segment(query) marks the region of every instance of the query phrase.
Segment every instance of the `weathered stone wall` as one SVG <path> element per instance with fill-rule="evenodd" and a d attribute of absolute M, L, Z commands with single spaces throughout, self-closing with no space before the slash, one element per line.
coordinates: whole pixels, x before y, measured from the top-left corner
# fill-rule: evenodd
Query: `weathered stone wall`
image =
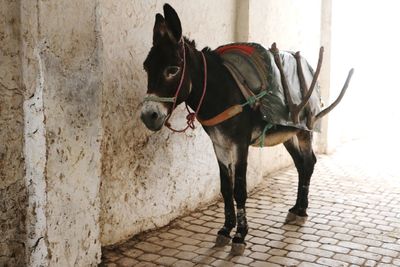
<path fill-rule="evenodd" d="M 25 264 L 24 249 L 24 245 L 26 234 L 25 228 L 26 208 L 27 203 L 26 190 L 24 179 L 23 138 L 24 122 L 22 105 L 23 99 L 23 90 L 21 86 L 21 63 L 19 59 L 20 49 L 19 45 L 20 41 L 20 18 L 19 1 L 2 1 L 0 4 L 0 265 L 18 266 Z"/>
<path fill-rule="evenodd" d="M 26 182 L 29 200 L 26 224 L 27 238 L 25 242 L 27 263 L 32 266 L 95 266 L 100 261 L 99 218 L 100 205 L 99 192 L 100 181 L 101 107 L 101 63 L 100 56 L 102 49 L 98 25 L 98 1 L 23 1 L 21 5 L 21 56 L 23 79 L 23 87 L 26 88 L 24 107 L 25 117 L 25 150 Z"/>

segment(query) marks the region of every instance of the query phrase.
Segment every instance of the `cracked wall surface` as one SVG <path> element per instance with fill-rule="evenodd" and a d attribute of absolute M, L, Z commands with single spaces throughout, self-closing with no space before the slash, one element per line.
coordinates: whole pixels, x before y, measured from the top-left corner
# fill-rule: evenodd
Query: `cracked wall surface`
<path fill-rule="evenodd" d="M 20 18 L 19 1 L 3 1 L 0 5 L 0 242 L 0 266 L 13 266 L 24 265 L 25 261 L 24 252 L 26 232 L 25 227 L 26 209 L 27 201 L 25 184 L 23 179 L 24 175 L 23 142 L 23 138 L 24 122 L 22 105 L 23 99 L 23 90 L 21 86 L 21 65 L 19 59 L 20 27 L 19 16 Z"/>
<path fill-rule="evenodd" d="M 42 91 L 45 147 L 45 156 L 44 183 L 46 196 L 44 212 L 46 218 L 44 238 L 40 242 L 44 242 L 48 252 L 48 265 L 53 266 L 81 266 L 96 265 L 100 258 L 99 226 L 98 222 L 99 212 L 100 152 L 101 131 L 100 120 L 100 101 L 102 88 L 99 55 L 101 51 L 101 43 L 97 27 L 98 13 L 98 1 L 75 1 L 39 1 L 37 8 L 38 34 L 33 57 L 37 57 L 36 79 L 40 79 L 35 93 Z"/>

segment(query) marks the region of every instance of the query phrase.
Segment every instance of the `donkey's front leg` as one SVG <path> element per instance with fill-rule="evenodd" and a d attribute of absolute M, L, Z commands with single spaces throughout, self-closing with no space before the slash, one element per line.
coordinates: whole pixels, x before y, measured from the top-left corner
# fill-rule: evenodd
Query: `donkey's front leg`
<path fill-rule="evenodd" d="M 235 227 L 236 223 L 235 211 L 234 206 L 233 197 L 233 193 L 232 174 L 229 168 L 229 163 L 227 167 L 225 163 L 218 160 L 219 167 L 220 171 L 220 179 L 221 193 L 223 197 L 224 201 L 224 207 L 225 219 L 224 226 L 218 231 L 218 235 L 216 241 L 216 246 L 221 247 L 226 245 L 231 241 L 230 234 L 231 230 Z M 221 155 L 221 153 L 216 153 L 219 154 Z"/>
<path fill-rule="evenodd" d="M 245 205 L 247 197 L 247 190 L 246 179 L 247 165 L 248 147 L 238 150 L 236 162 L 234 166 L 235 170 L 234 175 L 235 178 L 234 183 L 234 198 L 236 202 L 237 208 L 237 226 L 236 233 L 233 239 L 231 253 L 234 255 L 243 255 L 244 251 L 246 245 L 245 238 L 248 232 L 248 226 L 247 222 Z"/>

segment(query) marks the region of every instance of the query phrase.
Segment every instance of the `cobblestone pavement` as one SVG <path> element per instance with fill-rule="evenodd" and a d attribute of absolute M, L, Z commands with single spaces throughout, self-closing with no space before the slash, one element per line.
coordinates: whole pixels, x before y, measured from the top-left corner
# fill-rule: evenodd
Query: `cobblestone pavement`
<path fill-rule="evenodd" d="M 297 174 L 294 168 L 283 170 L 268 177 L 248 199 L 247 212 L 250 229 L 247 239 L 247 246 L 243 256 L 230 256 L 230 245 L 223 248 L 213 248 L 216 233 L 223 223 L 223 206 L 220 202 L 176 220 L 167 227 L 137 236 L 125 243 L 116 247 L 103 248 L 103 266 L 291 266 L 400 266 L 400 172 L 399 167 L 392 158 L 383 159 L 383 154 L 366 147 L 362 144 L 356 142 L 351 145 L 344 146 L 336 153 L 330 156 L 319 156 L 311 184 L 310 197 L 309 218 L 304 226 L 290 225 L 283 225 L 287 211 L 294 204 L 297 181 Z"/>

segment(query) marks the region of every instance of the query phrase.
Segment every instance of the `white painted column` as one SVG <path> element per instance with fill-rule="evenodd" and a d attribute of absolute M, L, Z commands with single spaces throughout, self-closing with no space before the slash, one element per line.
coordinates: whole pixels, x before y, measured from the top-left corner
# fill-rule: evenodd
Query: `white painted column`
<path fill-rule="evenodd" d="M 321 44 L 324 48 L 324 52 L 323 63 L 319 77 L 319 82 L 321 89 L 321 97 L 325 104 L 325 107 L 329 105 L 330 86 L 331 76 L 331 44 L 332 8 L 332 0 L 325 0 L 321 2 Z M 321 124 L 321 133 L 317 135 L 319 136 L 317 143 L 318 151 L 316 152 L 323 153 L 328 153 L 328 128 L 329 114 L 322 119 Z"/>
<path fill-rule="evenodd" d="M 101 163 L 100 147 L 102 131 L 101 122 L 101 96 L 102 90 L 100 53 L 102 48 L 101 37 L 98 28 L 98 12 L 97 1 L 60 1 L 21 1 L 21 62 L 23 62 L 23 85 L 26 89 L 24 106 L 25 120 L 25 145 L 26 185 L 28 189 L 28 198 L 26 254 L 27 263 L 31 266 L 96 266 L 100 262 L 101 252 L 99 220 L 100 206 L 99 189 L 100 185 Z"/>

